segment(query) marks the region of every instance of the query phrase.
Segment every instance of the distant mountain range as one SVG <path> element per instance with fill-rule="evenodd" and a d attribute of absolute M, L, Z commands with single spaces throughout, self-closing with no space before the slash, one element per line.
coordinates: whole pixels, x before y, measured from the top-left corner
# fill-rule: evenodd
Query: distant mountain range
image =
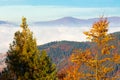
<path fill-rule="evenodd" d="M 0 24 L 9 24 L 5 21 L 0 21 Z"/>
<path fill-rule="evenodd" d="M 64 17 L 59 19 L 47 21 L 39 21 L 31 23 L 33 26 L 41 26 L 39 27 L 43 26 L 44 27 L 45 26 L 50 27 L 48 26 L 53 27 L 51 26 L 55 27 L 57 26 L 58 27 L 64 26 L 71 27 L 89 27 L 95 22 L 99 20 L 99 18 L 95 18 L 85 19 L 80 19 L 72 17 Z M 107 18 L 110 23 L 110 26 L 113 27 L 120 27 L 120 17 L 109 17 Z M 16 25 L 16 23 L 8 22 L 9 21 L 4 21 L 0 20 L 0 25 Z M 18 24 L 17 25 L 18 27 Z"/>
<path fill-rule="evenodd" d="M 89 27 L 95 22 L 99 20 L 99 18 L 84 19 L 80 19 L 72 17 L 63 17 L 65 18 L 55 19 L 57 20 L 45 21 L 40 21 L 32 23 L 35 25 L 42 26 L 59 26 L 57 27 L 62 26 L 75 27 Z M 110 23 L 110 26 L 115 27 L 120 27 L 120 17 L 109 17 L 107 18 Z"/>
<path fill-rule="evenodd" d="M 7 21 L 0 20 L 0 26 L 11 26 L 9 25 L 15 26 L 18 24 Z"/>

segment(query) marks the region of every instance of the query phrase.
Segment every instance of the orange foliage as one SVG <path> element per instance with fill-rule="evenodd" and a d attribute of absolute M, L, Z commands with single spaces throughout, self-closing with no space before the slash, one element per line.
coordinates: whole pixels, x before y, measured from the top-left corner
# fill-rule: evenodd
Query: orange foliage
<path fill-rule="evenodd" d="M 90 50 L 92 49 L 86 49 L 85 51 L 79 50 L 74 50 L 71 56 L 70 55 L 70 60 L 72 65 L 70 65 L 66 68 L 62 70 L 64 71 L 60 72 L 65 74 L 64 75 L 61 80 L 78 80 L 82 79 L 87 80 L 113 80 L 117 79 L 116 76 L 109 76 L 109 73 L 113 71 L 114 69 L 114 65 L 119 64 L 120 62 L 120 56 L 119 54 L 111 53 L 111 50 L 115 48 L 115 46 L 108 43 L 113 39 L 112 35 L 110 35 L 106 32 L 108 32 L 108 28 L 109 22 L 108 23 L 107 19 L 102 18 L 97 22 L 95 22 L 90 30 L 91 31 L 85 32 L 83 33 L 88 36 L 86 37 L 92 42 L 96 44 L 96 48 L 95 46 L 94 49 Z"/>
<path fill-rule="evenodd" d="M 58 76 L 59 80 L 80 80 L 80 77 L 84 76 L 79 72 L 79 65 L 73 64 L 70 65 L 62 69 L 58 74 Z"/>

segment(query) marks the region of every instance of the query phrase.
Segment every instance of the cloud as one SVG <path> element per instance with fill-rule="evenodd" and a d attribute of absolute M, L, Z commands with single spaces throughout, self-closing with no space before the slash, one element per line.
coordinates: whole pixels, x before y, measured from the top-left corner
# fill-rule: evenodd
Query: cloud
<path fill-rule="evenodd" d="M 34 34 L 32 34 L 36 37 L 38 45 L 44 44 L 52 41 L 68 40 L 71 41 L 85 41 L 85 36 L 83 35 L 83 31 L 87 30 L 87 28 L 84 28 L 80 27 L 82 28 L 76 27 L 77 28 L 62 27 L 47 27 L 33 26 L 35 27 L 30 27 L 31 31 L 33 31 Z M 0 26 L 0 34 L 1 32 L 0 37 L 1 37 L 0 41 L 1 43 L 0 48 L 0 52 L 6 52 L 9 48 L 9 44 L 13 41 L 14 33 L 19 30 L 21 30 L 17 27 L 10 27 Z"/>
<path fill-rule="evenodd" d="M 11 27 L 5 26 L 0 26 L 0 52 L 6 52 L 8 50 L 10 42 L 12 42 L 14 34 L 15 31 L 19 29 L 16 27 L 9 26 Z"/>
<path fill-rule="evenodd" d="M 67 27 L 43 27 L 37 26 L 39 27 L 35 26 L 37 27 L 30 27 L 32 31 L 33 31 L 35 36 L 36 36 L 38 44 L 40 45 L 41 44 L 47 43 L 53 41 L 67 40 L 72 41 L 85 41 L 85 35 L 83 35 L 83 31 L 87 30 L 89 28 L 75 27 L 71 28 Z"/>
<path fill-rule="evenodd" d="M 91 28 L 87 27 L 69 27 L 65 26 L 61 27 L 56 27 L 58 26 L 54 27 L 46 26 L 47 27 L 35 26 L 30 26 L 30 30 L 32 31 L 34 36 L 37 40 L 37 44 L 39 45 L 47 43 L 53 41 L 59 41 L 63 40 L 74 41 L 86 41 L 86 36 L 82 33 L 85 31 L 87 31 Z M 21 29 L 18 27 L 10 26 L 12 27 L 6 26 L 0 26 L 0 54 L 1 52 L 5 53 L 9 48 L 9 44 L 12 43 L 14 35 L 15 32 Z M 112 27 L 109 29 L 109 33 L 115 32 L 120 30 L 120 27 Z"/>

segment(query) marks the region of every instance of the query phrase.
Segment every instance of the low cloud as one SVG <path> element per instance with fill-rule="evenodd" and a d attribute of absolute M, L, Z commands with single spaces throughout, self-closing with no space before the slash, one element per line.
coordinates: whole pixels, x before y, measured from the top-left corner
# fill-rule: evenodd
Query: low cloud
<path fill-rule="evenodd" d="M 83 31 L 87 30 L 87 28 L 85 27 L 70 27 L 72 28 L 68 27 L 30 27 L 32 31 L 33 31 L 35 36 L 36 36 L 38 44 L 42 44 L 53 41 L 69 40 L 72 41 L 85 41 L 85 34 L 84 36 Z"/>
<path fill-rule="evenodd" d="M 34 26 L 30 26 L 30 30 L 34 33 L 33 34 L 37 40 L 38 45 L 40 45 L 53 41 L 59 41 L 63 40 L 74 41 L 86 41 L 86 37 L 83 33 L 84 31 L 88 31 L 89 29 L 89 27 L 69 27 L 65 26 L 61 27 L 56 27 L 58 26 L 54 27 L 46 26 L 47 27 Z M 0 53 L 5 53 L 9 48 L 9 44 L 12 43 L 14 35 L 15 32 L 21 29 L 18 27 L 10 26 L 12 27 L 4 26 L 0 26 Z M 120 30 L 120 27 L 113 27 L 109 29 L 109 33 L 115 32 Z"/>
<path fill-rule="evenodd" d="M 71 27 L 73 28 L 65 27 L 44 27 L 36 26 L 32 27 L 32 26 L 30 27 L 31 31 L 35 34 L 33 34 L 37 40 L 38 45 L 44 44 L 52 41 L 59 41 L 63 40 L 76 41 L 85 41 L 85 34 L 84 36 L 83 31 L 87 30 L 87 27 L 73 27 L 75 28 Z M 13 41 L 14 33 L 19 30 L 21 29 L 18 27 L 11 27 L 5 26 L 7 27 L 3 26 L 0 26 L 0 39 L 1 37 L 0 41 L 1 43 L 0 48 L 0 52 L 6 52 L 9 48 L 9 44 Z"/>

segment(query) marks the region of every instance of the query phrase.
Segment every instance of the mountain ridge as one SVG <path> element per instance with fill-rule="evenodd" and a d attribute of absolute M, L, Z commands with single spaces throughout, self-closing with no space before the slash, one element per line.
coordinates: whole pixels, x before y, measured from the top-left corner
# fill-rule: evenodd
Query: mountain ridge
<path fill-rule="evenodd" d="M 82 19 L 77 18 L 73 17 L 61 17 L 63 18 L 54 19 L 56 20 L 42 21 L 37 21 L 30 24 L 30 25 L 34 26 L 38 26 L 43 27 L 41 26 L 45 27 L 43 26 L 52 27 L 57 27 L 55 26 L 60 27 L 67 27 L 65 26 L 72 27 L 88 27 L 89 25 L 89 27 L 95 22 L 99 20 L 101 18 L 96 18 Z M 106 17 L 110 23 L 110 26 L 115 27 L 120 27 L 120 17 L 118 16 L 114 16 L 110 17 Z M 10 25 L 17 26 L 19 25 L 15 25 L 17 24 L 13 22 L 0 20 L 0 25 Z"/>
<path fill-rule="evenodd" d="M 71 17 L 62 17 L 64 18 L 55 19 L 57 20 L 43 21 L 38 21 L 33 23 L 33 24 L 41 26 L 68 26 L 73 27 L 71 26 L 76 27 L 74 26 L 78 27 L 85 26 L 90 26 L 95 22 L 99 20 L 101 18 L 94 18 L 86 19 L 82 19 Z M 107 17 L 108 21 L 110 22 L 110 26 L 120 26 L 120 17 L 114 16 L 112 17 Z"/>
<path fill-rule="evenodd" d="M 1 20 L 0 21 L 0 26 L 11 26 L 9 25 L 14 26 L 18 26 L 16 23 L 7 21 Z"/>
<path fill-rule="evenodd" d="M 63 61 L 67 59 L 72 53 L 73 50 L 78 49 L 84 50 L 92 47 L 89 46 L 95 47 L 95 45 L 93 43 L 89 42 L 82 42 L 68 41 L 56 41 L 54 42 L 53 42 L 41 45 L 38 45 L 39 50 L 46 50 L 48 54 L 53 61 L 57 66 L 59 68 L 61 68 L 62 67 L 63 63 Z M 112 42 L 109 43 L 112 44 L 116 46 L 117 53 L 120 53 L 120 48 L 119 50 L 120 42 L 120 30 L 119 32 L 109 33 L 113 35 L 113 37 L 117 40 L 113 40 Z M 67 63 L 68 62 L 64 62 L 65 66 Z M 61 64 L 62 62 L 62 65 Z"/>

